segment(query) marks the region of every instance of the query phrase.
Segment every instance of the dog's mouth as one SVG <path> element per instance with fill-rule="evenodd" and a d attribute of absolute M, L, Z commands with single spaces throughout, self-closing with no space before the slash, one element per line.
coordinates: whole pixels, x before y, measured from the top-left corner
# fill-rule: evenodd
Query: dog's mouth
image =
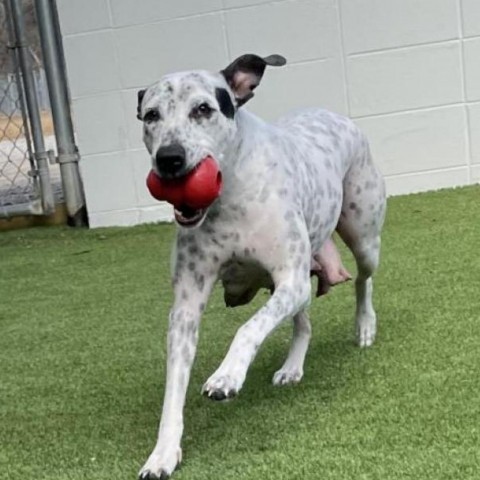
<path fill-rule="evenodd" d="M 203 219 L 207 211 L 207 208 L 199 209 L 195 209 L 185 205 L 178 207 L 174 207 L 174 213 L 175 219 L 178 224 L 183 227 L 193 227 L 199 224 Z"/>
<path fill-rule="evenodd" d="M 222 176 L 217 163 L 212 156 L 207 156 L 194 168 L 185 175 L 176 179 L 167 179 L 159 176 L 155 170 L 150 170 L 146 181 L 147 187 L 154 198 L 158 200 L 165 200 L 174 207 L 174 216 L 177 223 L 183 227 L 193 227 L 199 225 L 205 217 L 208 209 L 216 199 L 220 196 L 222 189 Z"/>

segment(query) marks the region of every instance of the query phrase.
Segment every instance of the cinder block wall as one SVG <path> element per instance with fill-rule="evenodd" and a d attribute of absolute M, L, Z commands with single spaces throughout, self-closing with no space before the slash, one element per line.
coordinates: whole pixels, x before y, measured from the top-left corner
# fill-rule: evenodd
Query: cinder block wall
<path fill-rule="evenodd" d="M 282 53 L 290 61 L 286 68 L 269 70 L 248 108 L 268 119 L 273 119 L 291 108 L 305 106 L 321 106 L 352 116 L 369 136 L 374 155 L 387 179 L 390 195 L 480 182 L 480 0 L 81 0 L 57 0 L 64 42 L 78 142 L 82 156 L 82 166 L 91 226 L 126 225 L 171 218 L 170 208 L 153 201 L 146 192 L 144 181 L 149 168 L 149 160 L 141 142 L 141 127 L 135 116 L 137 90 L 155 81 L 165 73 L 182 69 L 219 69 L 242 53 Z"/>

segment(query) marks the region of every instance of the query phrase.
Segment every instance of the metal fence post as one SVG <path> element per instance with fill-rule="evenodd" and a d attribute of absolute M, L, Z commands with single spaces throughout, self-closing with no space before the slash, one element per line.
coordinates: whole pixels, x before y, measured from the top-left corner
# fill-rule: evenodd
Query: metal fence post
<path fill-rule="evenodd" d="M 4 4 L 9 7 L 9 11 L 11 20 L 11 24 L 15 38 L 15 44 L 18 54 L 18 59 L 22 70 L 23 90 L 25 94 L 25 100 L 27 107 L 30 124 L 36 162 L 41 192 L 42 204 L 42 214 L 48 215 L 54 212 L 55 206 L 48 165 L 48 155 L 45 149 L 40 113 L 30 56 L 28 47 L 24 17 L 21 2 L 18 0 L 9 0 Z"/>
<path fill-rule="evenodd" d="M 63 66 L 63 48 L 60 36 L 56 34 L 58 27 L 56 23 L 56 5 L 50 0 L 35 0 L 35 4 L 45 70 L 50 99 L 52 116 L 57 146 L 62 181 L 69 221 L 74 226 L 84 226 L 88 223 L 82 182 L 80 175 L 78 162 L 80 157 L 75 142 L 69 102 L 66 75 Z"/>

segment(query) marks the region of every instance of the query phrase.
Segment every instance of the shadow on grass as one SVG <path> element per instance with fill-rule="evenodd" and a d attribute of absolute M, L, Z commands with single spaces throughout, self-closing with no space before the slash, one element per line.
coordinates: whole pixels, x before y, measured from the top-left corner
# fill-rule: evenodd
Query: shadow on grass
<path fill-rule="evenodd" d="M 235 400 L 218 405 L 194 392 L 195 398 L 190 393 L 186 408 L 184 450 L 185 454 L 184 473 L 188 470 L 189 461 L 195 462 L 202 458 L 210 458 L 212 453 L 218 453 L 218 444 L 222 444 L 225 457 L 238 452 L 267 447 L 270 443 L 280 441 L 283 433 L 303 428 L 310 428 L 319 420 L 318 429 L 328 416 L 329 409 L 334 408 L 336 401 L 340 404 L 351 394 L 355 396 L 372 374 L 383 375 L 381 363 L 388 363 L 388 358 L 396 353 L 396 343 L 403 344 L 402 337 L 409 332 L 407 324 L 399 330 L 399 334 L 388 338 L 381 335 L 378 343 L 368 349 L 359 349 L 353 340 L 351 322 L 345 321 L 330 326 L 326 335 L 313 336 L 305 364 L 305 375 L 300 385 L 285 387 L 274 387 L 271 382 L 274 371 L 280 367 L 286 354 L 286 347 L 276 337 L 267 343 L 250 369 L 243 389 Z M 415 322 L 415 318 L 410 311 L 395 312 L 404 320 Z"/>
<path fill-rule="evenodd" d="M 244 387 L 236 399 L 219 405 L 206 398 L 191 401 L 186 408 L 185 433 L 184 449 L 187 453 L 185 467 L 196 458 L 207 456 L 218 447 L 214 444 L 219 442 L 225 445 L 226 453 L 240 450 L 249 449 L 249 440 L 256 441 L 260 438 L 267 442 L 274 431 L 277 437 L 284 431 L 294 428 L 295 424 L 302 420 L 301 416 L 305 414 L 304 421 L 310 421 L 308 415 L 314 401 L 319 409 L 327 408 L 345 387 L 356 355 L 357 348 L 352 341 L 345 340 L 322 341 L 313 339 L 306 361 L 306 371 L 301 383 L 295 386 L 274 387 L 271 382 L 274 371 L 280 367 L 286 354 L 285 347 L 275 340 L 261 352 L 249 371 Z M 343 326 L 338 326 L 338 333 L 345 334 Z M 231 440 L 234 436 L 242 438 L 241 442 Z"/>

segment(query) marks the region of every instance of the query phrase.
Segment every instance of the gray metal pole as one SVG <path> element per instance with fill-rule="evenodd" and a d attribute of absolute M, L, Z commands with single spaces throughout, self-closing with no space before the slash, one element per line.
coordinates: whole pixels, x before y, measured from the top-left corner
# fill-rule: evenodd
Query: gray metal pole
<path fill-rule="evenodd" d="M 63 187 L 68 215 L 70 224 L 74 226 L 86 226 L 88 223 L 83 189 L 78 162 L 80 157 L 75 142 L 74 134 L 68 97 L 67 82 L 62 63 L 62 56 L 61 52 L 63 48 L 60 38 L 57 38 L 55 21 L 56 17 L 55 6 L 51 0 L 36 0 L 35 4 L 43 56 L 53 120 Z"/>
<path fill-rule="evenodd" d="M 48 215 L 54 212 L 55 206 L 48 165 L 48 155 L 45 149 L 40 113 L 31 63 L 30 53 L 28 47 L 24 17 L 21 2 L 18 0 L 10 0 L 4 3 L 8 8 L 15 38 L 15 45 L 22 72 L 23 85 L 30 123 L 33 143 L 35 152 L 34 155 L 40 183 L 42 202 L 42 214 Z"/>
<path fill-rule="evenodd" d="M 35 158 L 32 148 L 32 143 L 28 118 L 28 108 L 25 99 L 23 84 L 20 72 L 21 70 L 18 52 L 15 46 L 15 34 L 12 20 L 6 0 L 4 0 L 5 12 L 7 13 L 6 20 L 8 31 L 8 35 L 9 49 L 11 49 L 14 66 L 16 83 L 19 101 L 23 127 L 27 150 L 29 163 L 32 171 L 37 170 Z M 38 174 L 32 176 L 35 192 L 40 192 L 40 197 L 42 196 L 41 187 L 39 187 L 39 183 Z M 39 214 L 43 214 L 42 210 Z"/>
<path fill-rule="evenodd" d="M 19 216 L 40 216 L 44 215 L 41 200 L 37 199 L 32 202 L 28 203 L 10 205 L 4 206 L 0 206 L 0 219 L 8 219 Z"/>

